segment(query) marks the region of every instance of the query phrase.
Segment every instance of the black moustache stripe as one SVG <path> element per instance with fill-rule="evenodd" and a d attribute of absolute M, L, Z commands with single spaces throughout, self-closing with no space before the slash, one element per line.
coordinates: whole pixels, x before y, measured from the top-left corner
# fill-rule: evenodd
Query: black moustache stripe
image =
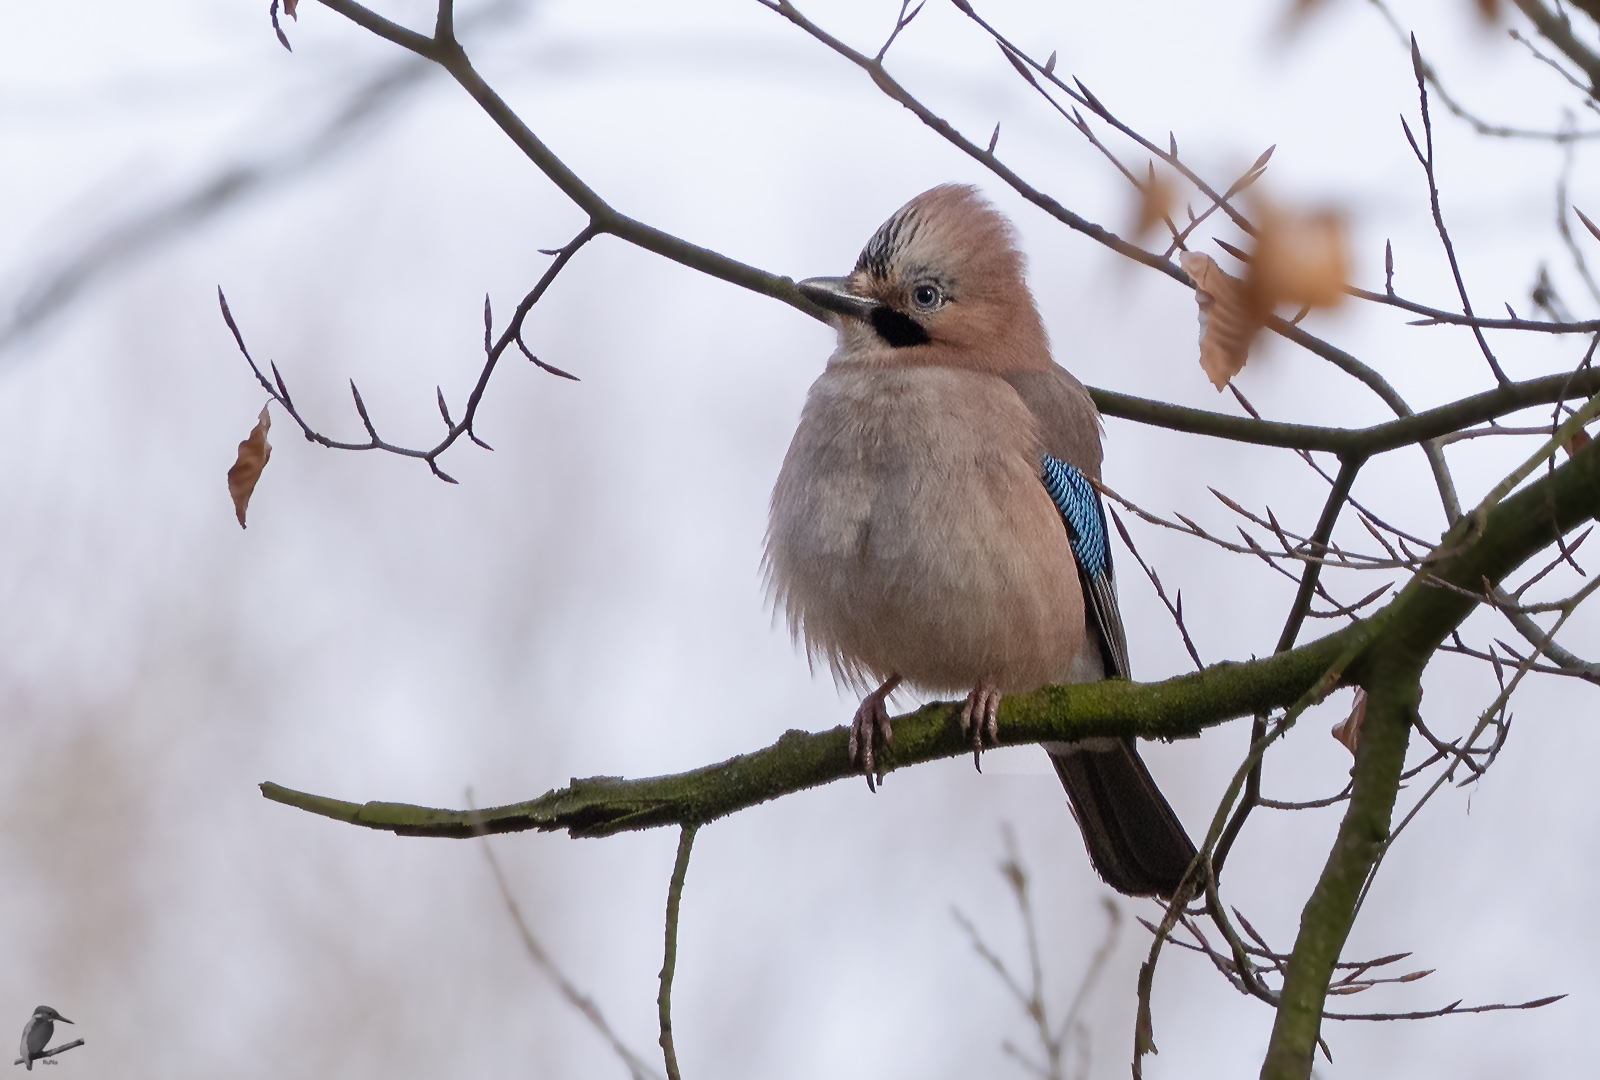
<path fill-rule="evenodd" d="M 899 348 L 925 344 L 931 340 L 924 328 L 908 315 L 880 304 L 871 311 L 870 322 L 879 336 L 892 347 Z"/>

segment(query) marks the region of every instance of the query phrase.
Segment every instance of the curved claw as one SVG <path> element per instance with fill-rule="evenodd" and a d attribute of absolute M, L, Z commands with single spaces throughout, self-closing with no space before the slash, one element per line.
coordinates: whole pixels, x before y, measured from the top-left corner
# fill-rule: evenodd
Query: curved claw
<path fill-rule="evenodd" d="M 892 725 L 886 709 L 886 699 L 902 681 L 901 676 L 893 675 L 875 691 L 864 698 L 854 716 L 849 741 L 849 753 L 852 763 L 858 765 L 864 773 L 870 791 L 875 791 L 875 776 L 876 770 L 875 745 L 880 738 L 885 746 L 893 746 Z"/>
<path fill-rule="evenodd" d="M 986 739 L 990 745 L 998 745 L 998 731 L 997 712 L 1002 695 L 998 688 L 990 683 L 976 687 L 967 696 L 960 715 L 960 722 L 963 735 L 970 735 L 972 741 L 975 767 L 981 772 L 981 755 Z"/>

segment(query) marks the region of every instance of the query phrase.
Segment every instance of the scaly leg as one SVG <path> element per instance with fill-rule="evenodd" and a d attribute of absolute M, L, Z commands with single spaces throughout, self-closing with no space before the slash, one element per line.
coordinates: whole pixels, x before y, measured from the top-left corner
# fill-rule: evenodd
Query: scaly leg
<path fill-rule="evenodd" d="M 1002 695 L 998 688 L 991 683 L 984 683 L 975 688 L 967 697 L 960 716 L 961 728 L 964 735 L 970 734 L 973 746 L 975 767 L 981 772 L 980 756 L 986 739 L 992 745 L 998 745 L 997 711 Z"/>
<path fill-rule="evenodd" d="M 902 676 L 892 674 L 879 688 L 864 698 L 854 716 L 849 743 L 849 752 L 852 763 L 859 765 L 865 775 L 870 791 L 875 791 L 875 766 L 874 745 L 880 735 L 884 746 L 892 746 L 892 729 L 885 702 L 887 698 L 902 682 Z"/>

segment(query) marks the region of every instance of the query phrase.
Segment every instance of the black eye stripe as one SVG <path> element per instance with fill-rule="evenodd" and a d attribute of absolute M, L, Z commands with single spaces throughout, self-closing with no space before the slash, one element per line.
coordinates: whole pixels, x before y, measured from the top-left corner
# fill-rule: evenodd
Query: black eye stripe
<path fill-rule="evenodd" d="M 926 344 L 931 340 L 925 329 L 910 316 L 883 305 L 873 308 L 870 319 L 875 330 L 882 339 L 892 347 L 898 348 Z"/>

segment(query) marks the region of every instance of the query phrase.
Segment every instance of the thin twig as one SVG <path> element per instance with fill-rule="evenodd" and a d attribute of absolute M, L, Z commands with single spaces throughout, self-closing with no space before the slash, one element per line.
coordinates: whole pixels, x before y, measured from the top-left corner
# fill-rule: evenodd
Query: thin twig
<path fill-rule="evenodd" d="M 681 1080 L 672 1031 L 671 1008 L 671 992 L 677 957 L 677 937 L 680 904 L 693 841 L 698 825 L 687 824 L 682 827 L 668 893 L 666 913 L 664 960 L 660 975 L 660 988 L 658 998 L 660 1037 L 668 1080 Z"/>
<path fill-rule="evenodd" d="M 486 833 L 480 826 L 476 833 L 482 841 L 482 849 L 505 907 L 517 929 L 525 949 L 532 961 L 556 986 L 562 995 L 589 1023 L 607 1043 L 629 1071 L 631 1080 L 660 1080 L 660 1074 L 633 1052 L 613 1031 L 593 999 L 578 989 L 557 965 L 532 932 L 521 911 Z M 466 800 L 469 810 L 475 812 L 471 791 L 467 789 Z"/>
<path fill-rule="evenodd" d="M 921 11 L 927 0 L 921 0 L 915 9 L 906 14 L 912 0 L 902 0 L 900 11 L 895 26 L 877 55 L 876 59 L 881 61 L 899 35 Z"/>
<path fill-rule="evenodd" d="M 1591 273 L 1586 260 L 1572 233 L 1568 215 L 1570 204 L 1568 190 L 1571 174 L 1575 160 L 1574 146 L 1570 142 L 1563 147 L 1562 165 L 1558 175 L 1555 193 L 1557 230 L 1576 270 L 1588 289 L 1591 297 L 1596 303 L 1600 303 L 1600 285 Z M 1572 123 L 1569 115 L 1568 124 Z"/>
<path fill-rule="evenodd" d="M 1044 967 L 1029 890 L 1030 877 L 1017 851 L 1014 831 L 1008 824 L 1001 826 L 1007 856 L 998 867 L 1012 893 L 1023 926 L 1030 973 L 1026 990 L 1004 961 L 985 943 L 976 926 L 958 909 L 952 907 L 952 916 L 967 936 L 975 952 L 995 972 L 1029 1020 L 1044 1058 L 1044 1065 L 1032 1059 L 1008 1040 L 1002 1043 L 1002 1051 L 1042 1080 L 1066 1080 L 1063 1061 L 1069 1047 L 1078 1051 L 1080 1077 L 1086 1075 L 1088 1064 L 1088 1031 L 1079 1018 L 1108 961 L 1120 933 L 1121 911 L 1116 902 L 1108 897 L 1101 899 L 1108 919 L 1105 935 L 1081 978 L 1070 1005 L 1059 1024 L 1052 1023 L 1044 992 Z"/>
<path fill-rule="evenodd" d="M 1181 524 L 1172 522 L 1140 507 L 1108 487 L 1097 483 L 1096 488 L 1106 496 L 1146 521 L 1211 543 L 1225 550 L 1269 559 L 1315 564 L 1329 564 L 1349 569 L 1374 570 L 1403 568 L 1416 569 L 1452 555 L 1454 551 L 1434 550 L 1420 556 L 1400 558 L 1384 558 L 1346 550 L 1330 542 L 1318 543 L 1275 525 L 1269 520 L 1262 520 L 1240 508 L 1238 512 L 1274 531 L 1285 550 L 1278 552 L 1267 551 L 1252 541 L 1246 545 L 1236 544 L 1216 537 L 1182 514 L 1175 514 Z M 1313 554 L 1312 547 L 1329 553 L 1325 555 Z"/>
<path fill-rule="evenodd" d="M 1120 536 L 1128 549 L 1133 555 L 1152 583 L 1158 597 L 1166 607 L 1176 624 L 1186 649 L 1198 670 L 1205 667 L 1183 620 L 1180 588 L 1176 605 L 1169 601 L 1157 574 L 1142 558 L 1114 507 L 1109 507 L 1110 514 Z"/>
<path fill-rule="evenodd" d="M 445 436 L 431 448 L 423 449 L 392 443 L 380 437 L 352 380 L 351 387 L 357 412 L 369 437 L 366 442 L 349 442 L 332 439 L 312 427 L 293 403 L 285 382 L 274 363 L 270 381 L 252 358 L 219 286 L 218 297 L 224 320 L 256 378 L 271 398 L 300 428 L 306 439 L 331 449 L 354 450 L 379 450 L 424 461 L 436 476 L 450 483 L 457 482 L 439 468 L 438 458 L 464 435 L 487 449 L 487 445 L 473 431 L 478 408 L 500 358 L 511 343 L 516 342 L 538 367 L 568 380 L 576 377 L 536 359 L 522 343 L 522 327 L 528 314 L 579 249 L 598 234 L 592 223 L 556 252 L 554 260 L 530 292 L 520 302 L 508 326 L 496 341 L 490 342 L 490 309 L 485 301 L 485 360 L 460 420 L 452 424 L 440 389 L 437 397 L 447 428 Z"/>
<path fill-rule="evenodd" d="M 1424 130 L 1426 154 L 1419 147 L 1409 128 L 1402 118 L 1402 126 L 1414 152 L 1424 169 L 1428 184 L 1431 208 L 1437 232 L 1451 268 L 1464 315 L 1470 320 L 1475 316 L 1448 230 L 1443 219 L 1436 177 L 1433 138 L 1428 103 L 1428 93 L 1421 55 L 1413 33 L 1411 40 L 1412 61 L 1419 94 L 1421 116 Z M 1471 325 L 1474 337 L 1498 383 L 1503 386 L 1509 382 L 1488 344 L 1479 325 Z"/>

